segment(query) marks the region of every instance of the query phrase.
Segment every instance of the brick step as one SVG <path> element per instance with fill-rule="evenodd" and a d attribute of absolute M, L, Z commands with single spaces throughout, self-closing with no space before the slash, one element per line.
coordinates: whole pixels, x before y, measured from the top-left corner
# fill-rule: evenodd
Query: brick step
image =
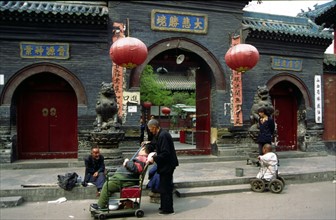
<path fill-rule="evenodd" d="M 6 189 L 0 190 L 0 196 L 1 202 L 5 198 L 16 197 L 20 197 L 24 201 L 34 202 L 39 201 L 52 201 L 62 197 L 64 197 L 68 200 L 94 199 L 96 198 L 96 187 L 86 187 L 78 186 L 74 187 L 71 191 L 67 191 L 57 186 L 52 187 L 26 187 L 18 189 Z"/>
<path fill-rule="evenodd" d="M 212 180 L 208 180 L 195 182 L 183 182 L 174 184 L 176 191 L 175 191 L 177 196 L 182 197 L 199 196 L 220 194 L 231 193 L 235 193 L 247 191 L 250 191 L 250 180 L 256 177 L 249 176 L 251 177 L 246 177 L 235 179 Z M 285 180 L 286 184 L 301 183 L 319 182 L 326 181 L 333 181 L 335 173 L 335 171 L 327 171 L 323 172 L 302 173 L 292 174 L 280 174 Z"/>
<path fill-rule="evenodd" d="M 211 195 L 215 195 L 229 193 L 237 193 L 242 192 L 251 191 L 251 189 L 250 184 L 240 184 L 238 185 L 234 185 L 216 186 L 204 187 L 184 188 L 176 189 L 176 192 L 175 192 L 178 197 L 187 197 L 196 196 Z"/>

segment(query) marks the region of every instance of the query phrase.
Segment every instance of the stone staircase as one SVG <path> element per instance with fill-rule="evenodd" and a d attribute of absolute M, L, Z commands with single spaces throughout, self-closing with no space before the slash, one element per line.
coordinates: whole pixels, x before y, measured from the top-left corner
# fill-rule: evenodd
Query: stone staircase
<path fill-rule="evenodd" d="M 54 200 L 61 197 L 65 197 L 69 200 L 88 199 L 95 199 L 95 187 L 83 187 L 80 185 L 71 191 L 66 191 L 55 185 L 53 186 L 45 186 L 0 190 L 1 207 L 8 207 L 18 205 L 25 201 L 33 202 L 34 201 L 45 201 Z M 206 177 L 200 181 L 184 181 L 174 183 L 176 195 L 180 197 L 184 197 L 204 195 L 211 195 L 227 193 L 232 193 L 250 191 L 250 179 L 255 176 L 250 175 L 246 175 L 241 177 L 223 178 L 214 180 Z M 250 155 L 254 151 L 249 147 L 244 147 L 236 148 L 232 145 L 218 146 L 218 156 L 209 155 L 191 156 L 186 156 L 180 155 L 179 160 L 180 164 L 195 163 L 195 164 L 212 163 L 223 162 L 247 161 Z M 84 166 L 83 160 L 70 160 L 66 162 L 58 160 L 49 160 L 36 162 L 32 161 L 21 163 L 1 164 L 1 169 L 19 170 L 24 169 L 59 168 L 68 168 L 82 170 Z M 298 182 L 308 182 L 333 180 L 335 177 L 335 171 L 322 172 L 300 173 L 294 175 L 290 174 L 283 176 L 285 180 L 293 183 Z M 290 152 L 281 152 L 281 159 L 313 157 L 323 157 L 329 155 L 325 152 L 305 152 L 294 151 Z M 138 144 L 134 142 L 130 143 L 125 142 L 119 146 L 123 153 L 124 158 L 131 158 L 138 149 Z M 144 189 L 142 196 L 148 195 L 149 191 Z"/>

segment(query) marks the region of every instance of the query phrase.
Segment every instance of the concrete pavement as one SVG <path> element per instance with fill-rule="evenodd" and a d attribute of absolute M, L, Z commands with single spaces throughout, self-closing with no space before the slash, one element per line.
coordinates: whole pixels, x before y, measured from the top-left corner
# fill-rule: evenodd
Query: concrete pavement
<path fill-rule="evenodd" d="M 64 196 L 69 200 L 86 199 L 95 199 L 95 187 L 84 187 L 80 186 L 76 187 L 71 191 L 66 191 L 57 186 L 57 175 L 63 175 L 68 172 L 75 172 L 82 176 L 84 175 L 84 166 L 83 162 L 76 159 L 56 159 L 52 160 L 19 161 L 9 165 L 1 165 L 0 174 L 0 197 L 22 196 L 24 201 L 40 201 L 55 200 Z M 226 193 L 225 187 L 231 186 L 226 192 L 235 192 L 232 188 L 236 187 L 237 191 L 245 191 L 249 190 L 249 180 L 255 177 L 258 172 L 258 167 L 252 165 L 248 165 L 246 160 L 225 161 L 225 158 L 214 156 L 179 156 L 180 165 L 177 168 L 174 174 L 174 182 L 178 195 L 183 196 L 188 196 Z M 321 156 L 317 154 L 292 152 L 278 152 L 280 163 L 279 171 L 288 183 L 298 183 L 322 181 L 331 181 L 336 179 L 336 157 L 333 155 L 325 155 Z M 242 168 L 245 173 L 242 177 L 236 177 L 236 168 Z M 27 185 L 32 187 L 22 187 L 22 185 Z M 145 184 L 148 181 L 146 177 Z M 245 188 L 241 186 L 245 184 Z"/>
<path fill-rule="evenodd" d="M 251 191 L 231 194 L 208 195 L 183 198 L 174 197 L 174 203 L 175 215 L 171 216 L 158 216 L 158 210 L 159 204 L 150 203 L 147 196 L 142 196 L 141 207 L 145 215 L 142 219 L 209 219 L 228 219 L 237 220 L 250 219 L 267 220 L 272 219 L 277 220 L 281 219 L 304 220 L 320 219 L 321 220 L 331 220 L 336 218 L 336 211 L 335 207 L 336 203 L 335 195 L 336 191 L 336 184 L 329 181 L 323 182 L 300 184 L 289 184 L 281 194 L 274 194 L 269 192 L 261 193 L 256 193 Z M 35 202 L 27 202 L 17 207 L 0 209 L 0 219 L 3 220 L 33 220 L 42 219 L 63 220 L 68 219 L 93 220 L 88 209 L 90 203 L 96 202 L 96 199 L 88 200 L 71 200 L 58 204 L 49 203 L 45 201 Z M 110 219 L 138 219 L 133 215 Z"/>

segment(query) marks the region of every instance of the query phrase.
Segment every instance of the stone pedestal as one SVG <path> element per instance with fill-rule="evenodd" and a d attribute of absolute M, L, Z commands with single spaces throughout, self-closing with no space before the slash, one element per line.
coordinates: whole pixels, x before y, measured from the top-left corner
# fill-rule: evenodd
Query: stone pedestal
<path fill-rule="evenodd" d="M 122 152 L 119 148 L 119 144 L 122 139 L 123 139 L 125 134 L 124 131 L 120 130 L 111 131 L 107 130 L 108 131 L 104 130 L 102 131 L 96 132 L 98 131 L 91 132 L 91 141 L 99 147 L 100 149 L 101 154 L 104 156 L 105 160 L 105 164 L 107 167 L 110 166 L 118 166 L 122 164 L 123 160 Z"/>

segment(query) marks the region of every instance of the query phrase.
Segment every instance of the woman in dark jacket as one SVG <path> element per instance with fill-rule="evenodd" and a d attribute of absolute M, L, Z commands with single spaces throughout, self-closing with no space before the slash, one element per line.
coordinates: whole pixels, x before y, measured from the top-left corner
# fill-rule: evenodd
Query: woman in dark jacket
<path fill-rule="evenodd" d="M 259 155 L 263 155 L 262 150 L 263 146 L 266 144 L 271 144 L 273 140 L 273 137 L 275 129 L 275 124 L 273 118 L 269 115 L 267 114 L 267 110 L 263 107 L 262 107 L 258 109 L 259 119 L 258 124 L 259 130 L 259 134 L 257 139 Z"/>

